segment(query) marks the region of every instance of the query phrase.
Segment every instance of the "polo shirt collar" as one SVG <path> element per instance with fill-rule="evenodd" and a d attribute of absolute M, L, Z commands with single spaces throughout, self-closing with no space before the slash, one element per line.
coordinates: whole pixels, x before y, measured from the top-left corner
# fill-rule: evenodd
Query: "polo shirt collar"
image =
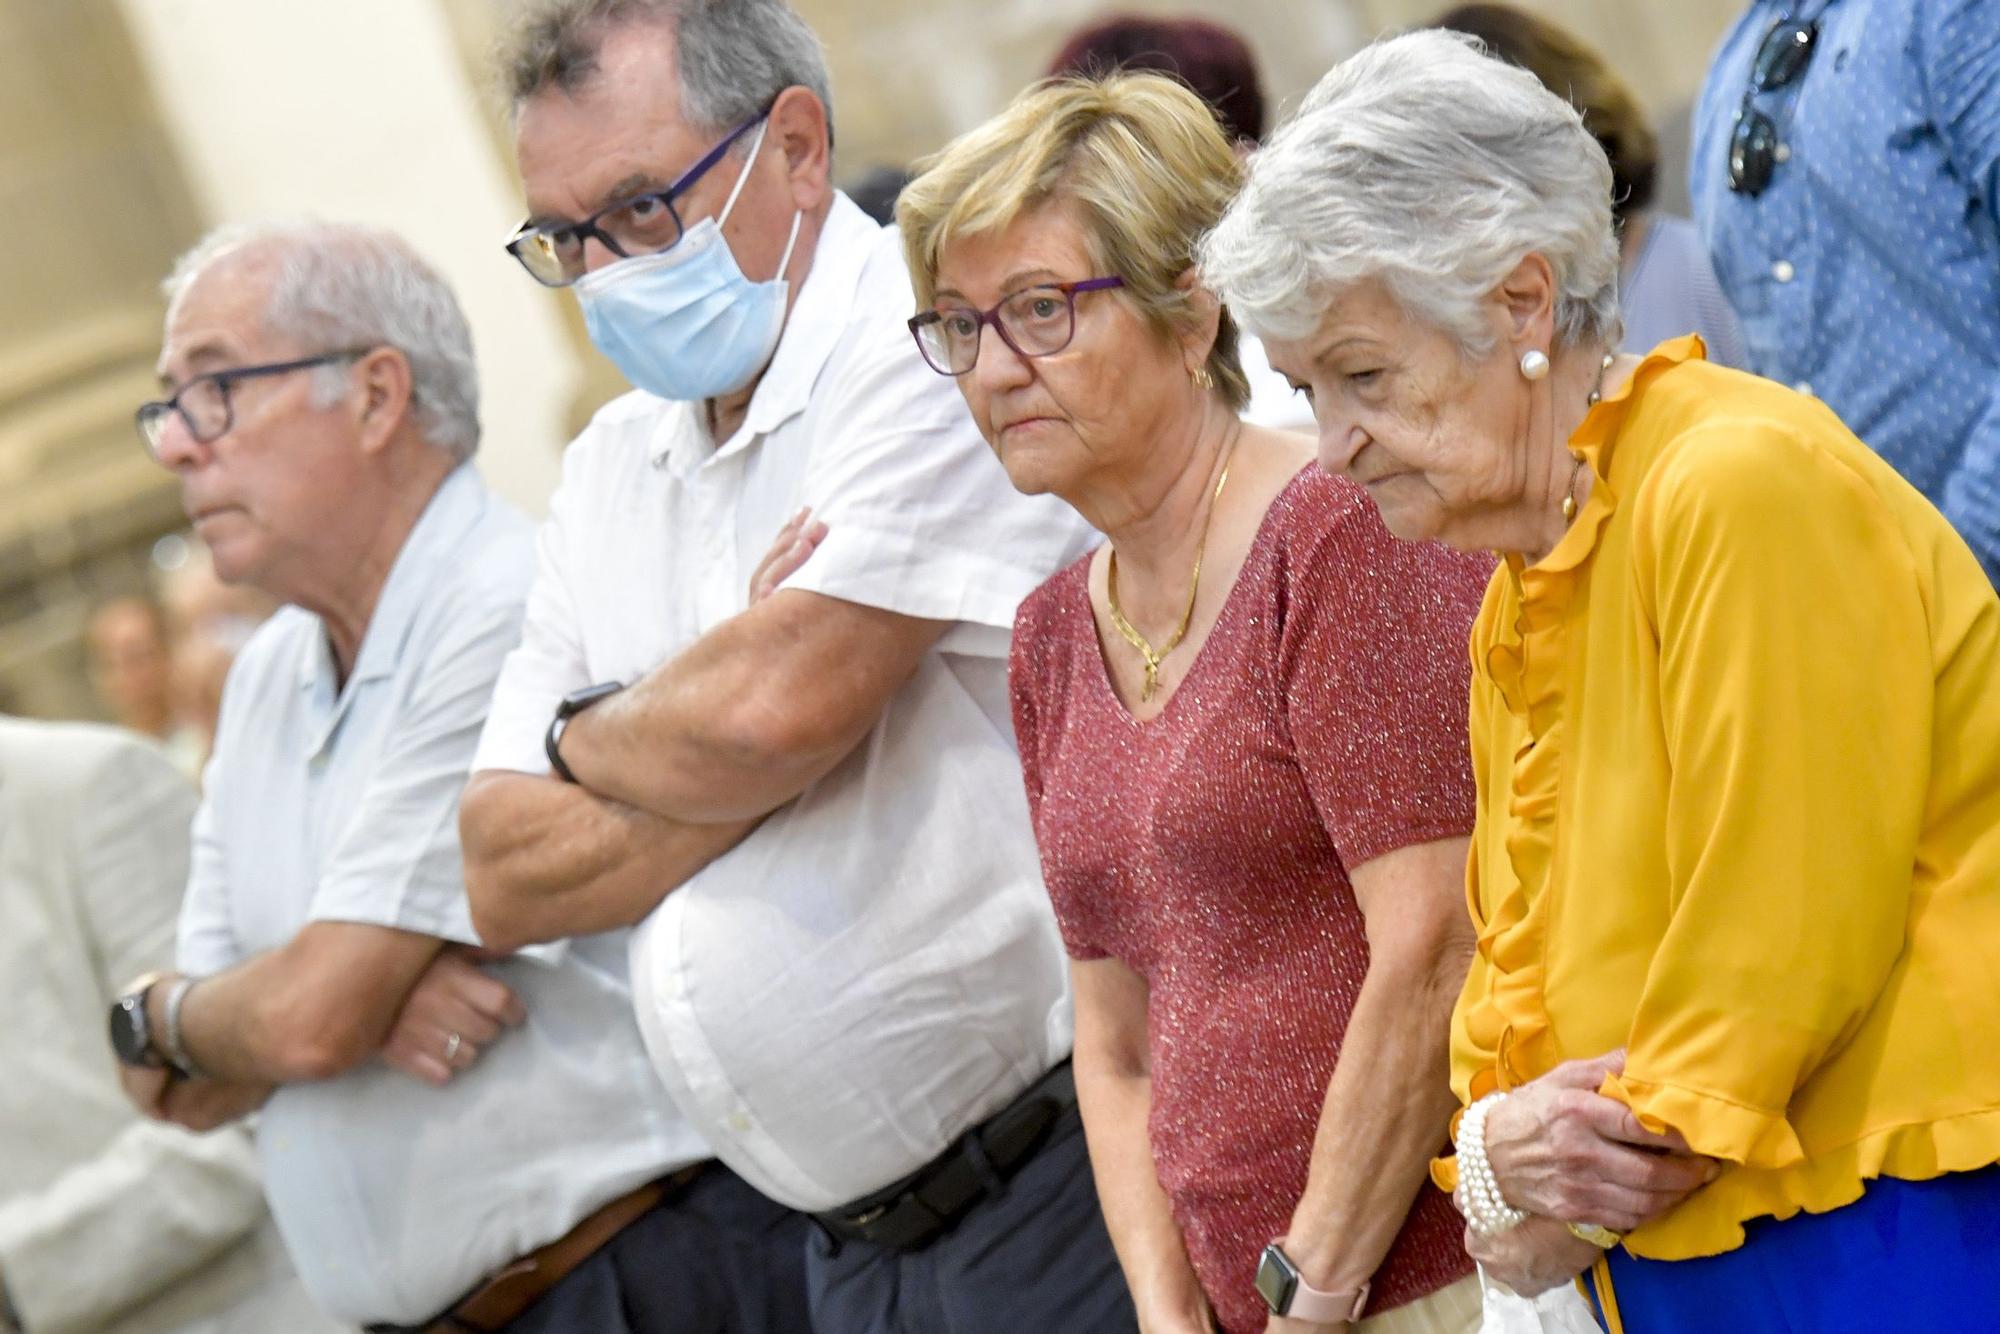
<path fill-rule="evenodd" d="M 488 497 L 476 470 L 470 462 L 457 465 L 434 492 L 398 553 L 380 593 L 345 688 L 339 688 L 331 647 L 322 622 L 312 640 L 315 649 L 301 662 L 298 687 L 311 693 L 328 711 L 320 744 L 329 736 L 358 684 L 392 675 L 402 655 L 412 625 L 439 571 L 449 563 L 452 553 L 483 512 Z"/>

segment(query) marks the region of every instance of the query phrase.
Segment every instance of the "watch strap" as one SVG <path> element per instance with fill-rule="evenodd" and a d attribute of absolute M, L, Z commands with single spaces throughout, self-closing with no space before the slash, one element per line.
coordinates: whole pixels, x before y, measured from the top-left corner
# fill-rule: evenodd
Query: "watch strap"
<path fill-rule="evenodd" d="M 163 1022 L 162 1045 L 169 1064 L 182 1075 L 189 1078 L 201 1077 L 201 1072 L 190 1056 L 185 1046 L 180 1021 L 182 1005 L 197 980 L 184 975 L 175 978 L 166 991 L 162 1007 Z"/>
<path fill-rule="evenodd" d="M 1274 1315 L 1315 1323 L 1346 1323 L 1360 1321 L 1367 1304 L 1372 1284 L 1364 1282 L 1357 1288 L 1331 1292 L 1315 1288 L 1306 1281 L 1298 1266 L 1284 1249 L 1281 1238 L 1268 1244 L 1261 1265 L 1270 1265 L 1284 1275 L 1283 1287 L 1287 1288 L 1281 1309 L 1275 1295 L 1267 1292 L 1266 1299 Z"/>
<path fill-rule="evenodd" d="M 578 786 L 578 780 L 562 758 L 559 748 L 560 739 L 572 715 L 559 710 L 551 722 L 545 736 L 545 753 L 552 770 L 563 782 Z"/>
<path fill-rule="evenodd" d="M 606 681 L 571 692 L 560 701 L 545 735 L 544 744 L 545 754 L 553 771 L 562 781 L 575 785 L 581 785 L 560 754 L 560 741 L 570 718 L 624 688 L 624 682 Z"/>
<path fill-rule="evenodd" d="M 1329 1292 L 1313 1288 L 1301 1278 L 1293 1294 L 1285 1315 L 1290 1318 L 1308 1322 L 1340 1323 L 1359 1321 L 1366 1306 L 1371 1284 L 1364 1283 L 1357 1289 Z"/>

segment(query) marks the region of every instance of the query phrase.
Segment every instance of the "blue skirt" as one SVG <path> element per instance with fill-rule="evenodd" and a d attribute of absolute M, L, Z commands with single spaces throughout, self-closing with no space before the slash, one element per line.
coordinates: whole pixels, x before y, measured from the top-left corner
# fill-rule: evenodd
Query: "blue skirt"
<path fill-rule="evenodd" d="M 1634 1258 L 1621 1249 L 1608 1253 L 1612 1295 L 1626 1334 L 1892 1334 L 1927 1330 L 1963 1334 L 2000 1331 L 2000 1165 L 1916 1183 L 1884 1177 L 1869 1182 L 1862 1198 L 1835 1211 L 1748 1222 L 1744 1245 L 1722 1255 L 1672 1262 Z M 1606 1325 L 1593 1278 L 1587 1284 L 1600 1325 Z"/>

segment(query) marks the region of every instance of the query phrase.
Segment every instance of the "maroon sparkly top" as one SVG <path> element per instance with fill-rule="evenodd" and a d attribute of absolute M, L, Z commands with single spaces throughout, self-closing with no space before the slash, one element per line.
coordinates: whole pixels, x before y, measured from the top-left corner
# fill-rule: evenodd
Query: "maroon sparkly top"
<path fill-rule="evenodd" d="M 1075 959 L 1119 958 L 1148 981 L 1152 1154 L 1195 1271 L 1227 1334 L 1259 1334 L 1269 1313 L 1252 1284 L 1261 1247 L 1284 1232 L 1303 1188 L 1323 1099 L 1370 954 L 1346 869 L 1403 846 L 1470 832 L 1475 795 L 1467 757 L 1468 635 L 1492 562 L 1390 537 L 1363 490 L 1309 465 L 1271 504 L 1211 635 L 1160 716 L 1137 723 L 1112 693 L 1089 600 L 1087 557 L 1057 574 L 1021 604 L 1011 651 L 1012 704 L 1043 870 L 1067 948 Z M 1370 1315 L 1426 1295 L 1472 1271 L 1451 1201 L 1427 1182 L 1375 1280 Z"/>

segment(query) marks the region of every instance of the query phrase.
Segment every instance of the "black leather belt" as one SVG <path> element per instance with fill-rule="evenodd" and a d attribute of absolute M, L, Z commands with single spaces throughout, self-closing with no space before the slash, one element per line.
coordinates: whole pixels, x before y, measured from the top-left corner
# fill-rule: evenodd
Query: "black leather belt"
<path fill-rule="evenodd" d="M 835 1239 L 860 1241 L 903 1252 L 920 1250 L 949 1230 L 979 1200 L 1018 1172 L 1047 1140 L 1058 1120 L 1077 1106 L 1072 1066 L 1066 1058 L 1005 1108 L 964 1135 L 931 1163 L 875 1194 L 835 1210 L 813 1216 Z"/>

